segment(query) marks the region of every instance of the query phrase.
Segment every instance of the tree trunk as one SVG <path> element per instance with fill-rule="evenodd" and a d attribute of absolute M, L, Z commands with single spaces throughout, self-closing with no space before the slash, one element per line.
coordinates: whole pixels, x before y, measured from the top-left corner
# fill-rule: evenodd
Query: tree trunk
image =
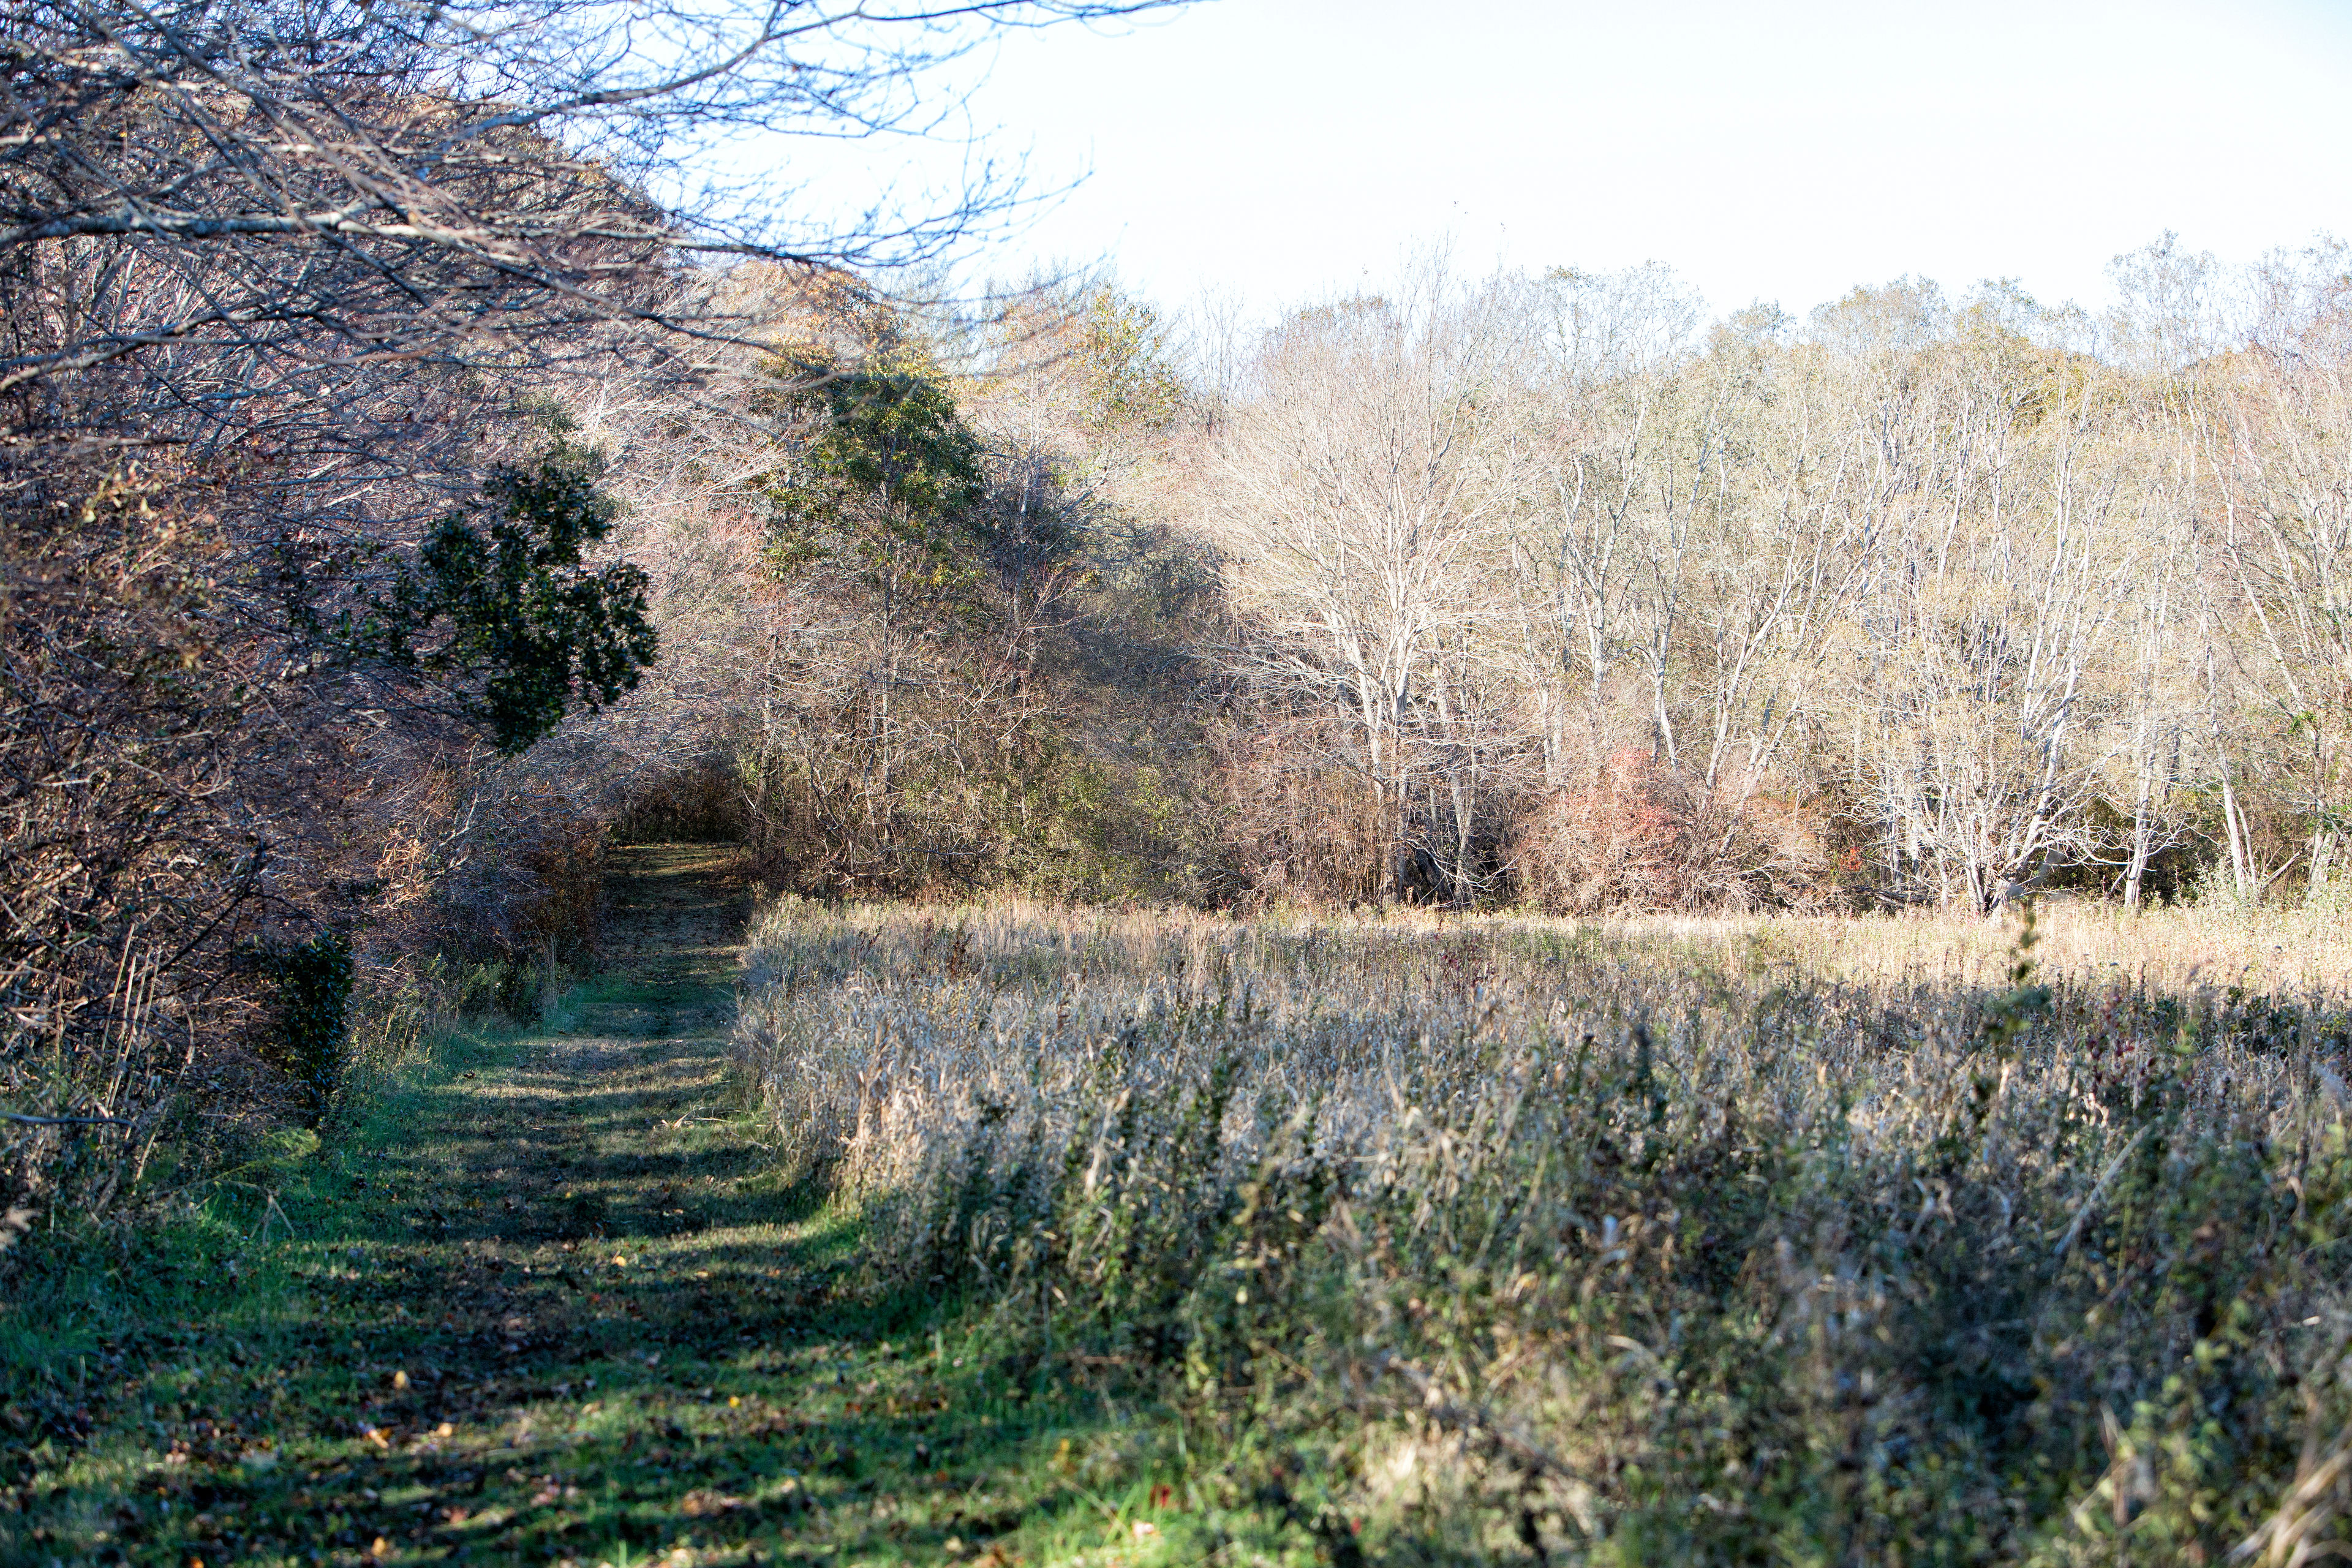
<path fill-rule="evenodd" d="M 2221 759 L 2221 778 L 2225 831 L 2235 890 L 2241 901 L 2251 901 L 2255 890 L 2250 845 L 2246 843 L 2231 771 L 2225 752 Z"/>
<path fill-rule="evenodd" d="M 2130 855 L 2124 889 L 2124 903 L 2126 910 L 2137 910 L 2140 908 L 2144 880 L 2153 838 L 2150 814 L 2153 799 L 2154 768 L 2151 748 L 2143 747 L 2138 764 Z"/>

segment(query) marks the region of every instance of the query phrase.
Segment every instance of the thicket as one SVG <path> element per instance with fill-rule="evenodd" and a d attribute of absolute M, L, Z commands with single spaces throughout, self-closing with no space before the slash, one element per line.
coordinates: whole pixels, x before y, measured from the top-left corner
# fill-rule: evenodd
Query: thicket
<path fill-rule="evenodd" d="M 581 417 L 617 386 L 676 427 L 757 350 L 718 258 L 818 276 L 925 260 L 1018 194 L 980 184 L 928 211 L 874 209 L 850 224 L 647 195 L 701 187 L 687 165 L 719 134 L 888 133 L 923 122 L 929 73 L 997 26 L 1123 10 L 1082 0 L 993 6 L 955 21 L 869 7 L 639 7 L 633 34 L 581 0 L 429 7 L 42 0 L 0 15 L 0 1211 L 48 1224 L 116 1208 L 131 1189 L 184 1192 L 240 1142 L 327 1114 L 353 1051 L 416 1038 L 441 1011 L 482 1001 L 527 1011 L 554 965 L 592 962 L 604 829 L 628 795 L 632 759 L 584 722 L 642 688 L 664 631 L 654 569 L 632 561 L 629 511 L 656 459 Z"/>
<path fill-rule="evenodd" d="M 2352 1484 L 2343 1249 L 2352 1206 L 2352 1131 L 2344 1089 L 2352 1028 L 2340 990 L 2305 995 L 2158 987 L 2033 964 L 2030 915 L 2006 974 L 1977 986 L 1917 970 L 1841 983 L 1754 924 L 1696 938 L 1521 921 L 1433 924 L 1078 915 L 1016 905 L 834 911 L 786 900 L 756 922 L 738 1050 L 765 1093 L 784 1158 L 863 1219 L 869 1287 L 979 1310 L 1016 1387 L 1045 1363 L 1181 1423 L 1196 1479 L 1340 1561 L 2288 1563 L 2342 1551 Z"/>
<path fill-rule="evenodd" d="M 646 691 L 579 735 L 625 783 L 628 830 L 738 838 L 774 885 L 822 897 L 908 895 L 1013 885 L 1047 896 L 1192 902 L 1230 897 L 1212 817 L 1212 718 L 1221 679 L 1199 635 L 1223 615 L 1213 552 L 1141 501 L 1174 463 L 1185 393 L 1159 314 L 1104 287 L 1042 287 L 980 322 L 879 296 L 846 279 L 815 281 L 749 268 L 733 281 L 740 310 L 763 321 L 764 345 L 740 364 L 744 420 L 677 431 L 656 403 L 602 409 L 591 431 L 629 430 L 628 445 L 668 454 L 638 500 L 631 556 L 654 567 L 653 604 L 669 641 Z"/>

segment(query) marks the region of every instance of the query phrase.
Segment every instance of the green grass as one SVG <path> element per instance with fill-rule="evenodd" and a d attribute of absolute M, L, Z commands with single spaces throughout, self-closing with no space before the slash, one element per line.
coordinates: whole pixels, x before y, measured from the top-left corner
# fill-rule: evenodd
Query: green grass
<path fill-rule="evenodd" d="M 603 978 L 564 997 L 546 1028 L 463 1033 L 388 1082 L 322 1145 L 291 1144 L 167 1226 L 140 1233 L 32 1237 L 0 1322 L 7 1473 L 0 1560 L 230 1563 L 1059 1561 L 1112 1549 L 1129 1557 L 1164 1557 L 1178 1539 L 1135 1529 L 1219 1500 L 1190 1492 L 1173 1430 L 1065 1367 L 1001 1353 L 982 1316 L 923 1292 L 844 1291 L 862 1241 L 850 1212 L 786 1184 L 726 1065 L 736 941 L 745 911 L 716 854 L 636 851 L 618 889 L 624 950 Z"/>

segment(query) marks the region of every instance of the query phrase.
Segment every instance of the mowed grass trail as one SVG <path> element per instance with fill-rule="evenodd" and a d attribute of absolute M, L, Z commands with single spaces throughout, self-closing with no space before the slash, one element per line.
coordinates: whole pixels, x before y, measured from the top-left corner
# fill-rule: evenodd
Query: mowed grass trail
<path fill-rule="evenodd" d="M 1132 1521 L 1065 1473 L 1069 1436 L 1117 1415 L 961 1348 L 940 1303 L 837 1303 L 831 1288 L 857 1245 L 845 1223 L 782 1185 L 727 1073 L 733 976 L 749 900 L 719 850 L 652 846 L 622 854 L 606 972 L 531 1034 L 463 1039 L 371 1110 L 363 1124 L 161 1242 L 27 1274 L 0 1322 L 7 1381 L 0 1442 L 15 1449 L 0 1524 L 0 1557 L 32 1563 L 720 1563 L 785 1561 L 1022 1560 L 1137 1539 Z"/>

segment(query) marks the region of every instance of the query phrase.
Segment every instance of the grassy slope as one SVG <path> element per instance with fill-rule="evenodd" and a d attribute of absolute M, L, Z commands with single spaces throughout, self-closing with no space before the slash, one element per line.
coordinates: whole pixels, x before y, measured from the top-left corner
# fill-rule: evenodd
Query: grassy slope
<path fill-rule="evenodd" d="M 834 1303 L 829 1283 L 856 1247 L 841 1221 L 778 1186 L 725 1073 L 734 949 L 745 907 L 711 851 L 634 850 L 615 890 L 620 952 L 603 981 L 572 995 L 542 1033 L 467 1037 L 373 1105 L 355 1131 L 276 1172 L 275 1201 L 238 1194 L 136 1252 L 52 1261 L 21 1274 L 0 1322 L 0 1447 L 16 1447 L 0 1510 L 0 1560 L 29 1563 L 598 1562 L 1068 1558 L 1101 1545 L 1166 1552 L 1146 1515 L 1175 1473 L 1115 1406 L 990 1360 L 940 1303 Z"/>

